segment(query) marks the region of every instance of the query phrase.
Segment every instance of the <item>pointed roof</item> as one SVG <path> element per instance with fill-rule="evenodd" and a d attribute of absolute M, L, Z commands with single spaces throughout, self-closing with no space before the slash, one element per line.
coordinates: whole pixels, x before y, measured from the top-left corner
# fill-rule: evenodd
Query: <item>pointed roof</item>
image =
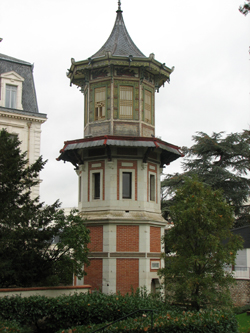
<path fill-rule="evenodd" d="M 100 57 L 105 56 L 107 52 L 111 52 L 111 56 L 126 56 L 141 57 L 146 58 L 144 54 L 140 51 L 131 38 L 126 28 L 123 18 L 120 1 L 118 3 L 118 7 L 116 20 L 112 31 L 108 39 L 98 52 L 97 52 L 90 58 L 92 59 Z"/>

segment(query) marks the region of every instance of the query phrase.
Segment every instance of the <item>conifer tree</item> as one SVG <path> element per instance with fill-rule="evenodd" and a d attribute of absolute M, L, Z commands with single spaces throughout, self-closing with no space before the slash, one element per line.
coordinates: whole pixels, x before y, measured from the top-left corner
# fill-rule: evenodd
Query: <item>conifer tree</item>
<path fill-rule="evenodd" d="M 39 202 L 39 198 L 31 199 L 31 188 L 39 183 L 39 173 L 43 168 L 45 163 L 40 156 L 35 163 L 29 165 L 25 153 L 21 153 L 20 142 L 17 137 L 13 137 L 5 130 L 0 130 L 0 137 L 0 287 L 16 286 L 23 287 L 30 286 L 66 284 L 72 283 L 73 273 L 80 277 L 84 275 L 83 264 L 88 262 L 87 255 L 88 251 L 89 233 L 81 219 L 74 210 L 66 217 L 58 201 L 51 205 L 46 206 Z"/>
<path fill-rule="evenodd" d="M 222 189 L 223 195 L 227 202 L 233 209 L 235 216 L 235 227 L 244 225 L 250 223 L 249 205 L 248 202 L 250 195 L 250 181 L 249 177 L 250 165 L 250 131 L 245 130 L 241 133 L 232 133 L 226 136 L 222 132 L 218 133 L 214 133 L 210 136 L 202 132 L 197 133 L 193 138 L 195 144 L 189 148 L 185 147 L 183 149 L 185 156 L 183 164 L 182 162 L 183 173 L 168 174 L 162 182 L 163 194 L 162 208 L 164 217 L 168 219 L 169 207 L 175 201 L 174 193 L 176 189 L 183 185 L 185 177 L 191 177 L 196 174 L 200 181 L 211 186 L 213 190 Z"/>
<path fill-rule="evenodd" d="M 248 0 L 244 3 L 245 4 L 241 6 L 240 5 L 239 10 L 242 14 L 247 15 L 249 13 L 250 9 L 250 0 Z"/>
<path fill-rule="evenodd" d="M 237 236 L 232 234 L 230 230 L 233 223 L 232 209 L 225 201 L 220 190 L 214 191 L 208 186 L 198 181 L 197 178 L 187 178 L 181 187 L 176 192 L 174 204 L 170 209 L 170 214 L 173 226 L 168 229 L 165 236 L 166 251 L 165 262 L 165 268 L 160 270 L 160 275 L 164 278 L 166 291 L 166 296 L 171 301 L 187 305 L 191 305 L 192 308 L 198 310 L 202 307 L 217 306 L 229 306 L 231 302 L 229 287 L 234 280 L 230 272 L 224 269 L 228 266 L 230 269 L 234 263 L 237 251 L 241 248 L 242 240 Z"/>

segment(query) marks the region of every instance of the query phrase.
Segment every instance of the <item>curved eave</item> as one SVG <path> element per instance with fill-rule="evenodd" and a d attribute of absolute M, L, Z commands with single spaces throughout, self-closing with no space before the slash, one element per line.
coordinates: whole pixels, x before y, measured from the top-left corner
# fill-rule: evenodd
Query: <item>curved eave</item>
<path fill-rule="evenodd" d="M 159 75 L 159 87 L 162 86 L 165 82 L 170 80 L 170 75 L 173 71 L 175 67 L 170 68 L 156 60 L 152 57 L 145 58 L 139 57 L 135 57 L 131 58 L 123 56 L 112 56 L 108 53 L 104 56 L 92 59 L 90 58 L 86 60 L 75 62 L 75 60 L 71 59 L 72 64 L 68 71 L 67 75 L 70 80 L 70 85 L 74 84 L 81 87 L 83 81 L 86 79 L 86 73 L 92 70 L 113 65 L 116 66 L 141 67 L 144 67 L 147 71 L 154 75 Z"/>
<path fill-rule="evenodd" d="M 65 162 L 71 162 L 74 166 L 78 167 L 79 164 L 84 164 L 84 160 L 82 160 L 82 156 L 84 156 L 84 150 L 86 153 L 89 148 L 104 147 L 113 146 L 122 147 L 149 148 L 161 152 L 161 162 L 162 166 L 165 164 L 169 164 L 173 161 L 179 158 L 184 156 L 180 150 L 180 147 L 174 145 L 156 138 L 142 137 L 135 137 L 113 136 L 102 136 L 98 137 L 67 141 L 64 143 L 64 147 L 60 150 L 60 154 L 57 159 L 58 161 L 62 160 Z"/>

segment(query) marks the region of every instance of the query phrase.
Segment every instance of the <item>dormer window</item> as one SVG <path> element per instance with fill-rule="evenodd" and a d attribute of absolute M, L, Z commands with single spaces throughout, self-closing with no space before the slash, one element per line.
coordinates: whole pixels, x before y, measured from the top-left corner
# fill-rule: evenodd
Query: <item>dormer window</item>
<path fill-rule="evenodd" d="M 16 109 L 17 107 L 17 86 L 6 84 L 6 90 L 5 103 L 5 107 L 10 108 Z"/>
<path fill-rule="evenodd" d="M 1 85 L 0 89 L 1 93 L 0 100 L 0 106 L 8 108 L 23 110 L 22 103 L 22 83 L 24 80 L 24 78 L 20 76 L 20 75 L 13 71 L 5 73 L 4 73 L 0 75 Z"/>
<path fill-rule="evenodd" d="M 106 111 L 105 109 L 106 99 L 106 87 L 102 87 L 98 88 L 95 88 L 95 120 L 101 120 L 105 119 L 105 115 Z"/>

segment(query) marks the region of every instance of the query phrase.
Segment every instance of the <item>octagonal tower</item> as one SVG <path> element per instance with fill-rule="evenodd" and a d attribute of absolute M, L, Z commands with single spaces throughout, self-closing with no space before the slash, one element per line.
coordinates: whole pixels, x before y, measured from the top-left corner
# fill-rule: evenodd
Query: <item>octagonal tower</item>
<path fill-rule="evenodd" d="M 163 166 L 182 156 L 179 147 L 155 138 L 155 93 L 169 78 L 173 70 L 155 60 L 153 53 L 148 58 L 139 50 L 130 37 L 125 26 L 119 0 L 115 25 L 108 39 L 98 52 L 86 60 L 76 62 L 73 58 L 68 75 L 71 84 L 76 84 L 84 95 L 84 139 L 66 141 L 58 159 L 71 162 L 75 167 L 79 180 L 78 208 L 82 217 L 86 219 L 86 226 L 91 230 L 90 259 L 91 265 L 86 268 L 87 276 L 77 283 L 91 284 L 93 288 L 100 289 L 104 292 L 118 292 L 125 293 L 142 286 L 146 286 L 148 290 L 154 291 L 159 284 L 157 271 L 163 264 L 161 257 L 162 248 L 161 239 L 167 222 L 161 217 L 160 196 L 160 176 Z"/>

